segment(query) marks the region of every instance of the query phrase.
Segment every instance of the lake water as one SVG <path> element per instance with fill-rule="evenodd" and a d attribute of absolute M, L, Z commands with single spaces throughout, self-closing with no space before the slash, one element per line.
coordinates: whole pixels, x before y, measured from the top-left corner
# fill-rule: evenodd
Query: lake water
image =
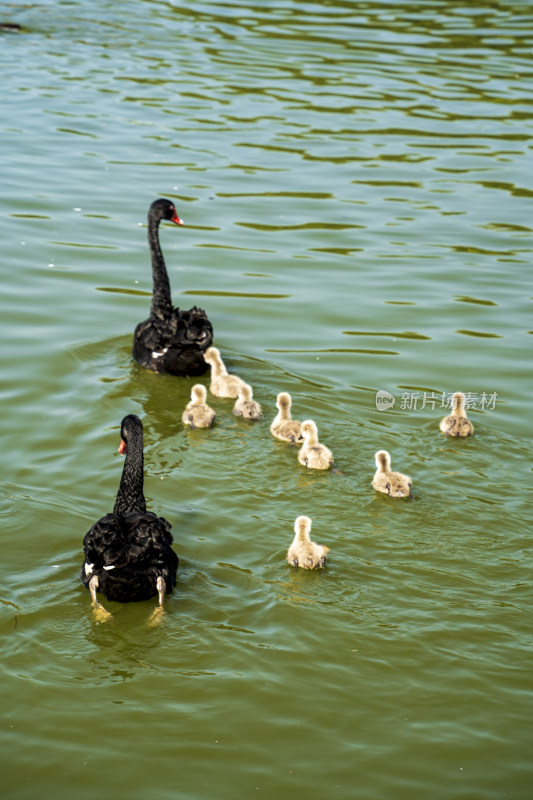
<path fill-rule="evenodd" d="M 528 800 L 533 794 L 531 520 L 531 332 L 533 17 L 527 0 L 331 2 L 113 2 L 4 4 L 1 19 L 22 27 L 0 31 L 2 77 L 2 382 L 1 575 L 3 796 L 12 800 L 112 797 L 134 800 L 267 798 L 369 800 Z M 120 420 L 127 412 L 141 415 L 145 429 L 145 490 L 149 507 L 170 520 L 181 564 L 161 625 L 148 625 L 155 602 L 107 605 L 114 619 L 98 625 L 79 577 L 84 533 L 113 506 L 123 462 L 117 452 Z M 212 431 L 184 431 L 180 418 L 194 381 L 147 373 L 131 360 L 133 327 L 147 316 L 152 292 L 145 212 L 159 195 L 173 199 L 186 227 L 162 226 L 161 237 L 176 305 L 205 307 L 227 366 L 251 383 L 265 415 L 257 425 L 234 418 L 231 401 L 213 400 L 218 420 Z M 316 420 L 321 440 L 333 451 L 338 472 L 305 472 L 294 449 L 269 436 L 278 391 L 291 392 L 295 418 Z M 300 514 L 313 518 L 313 538 L 332 549 L 325 571 L 294 571 L 284 559 Z M 413 477 L 414 500 L 394 501 L 373 492 L 374 452 L 389 449 L 394 467 Z M 446 440 L 438 430 L 444 402 L 457 389 L 467 393 L 476 435 L 465 441 Z M 393 408 L 376 407 L 379 389 L 393 395 Z"/>

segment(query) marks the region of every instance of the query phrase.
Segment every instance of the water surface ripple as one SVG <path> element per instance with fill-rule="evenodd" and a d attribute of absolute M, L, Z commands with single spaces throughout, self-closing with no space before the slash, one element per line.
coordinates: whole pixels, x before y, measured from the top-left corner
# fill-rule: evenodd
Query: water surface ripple
<path fill-rule="evenodd" d="M 227 800 L 254 795 L 307 800 L 328 798 L 529 800 L 531 793 L 531 467 L 525 419 L 530 416 L 531 260 L 533 16 L 526 0 L 318 2 L 303 0 L 94 3 L 40 1 L 1 10 L 3 291 L 1 296 L 3 433 L 1 594 L 4 785 L 8 800 L 94 798 Z M 123 462 L 117 454 L 120 418 L 131 411 L 143 417 L 148 506 L 171 520 L 180 561 L 178 584 L 159 627 L 148 625 L 155 602 L 110 606 L 114 621 L 98 626 L 78 576 L 83 535 L 112 506 Z M 211 431 L 184 431 L 180 419 L 193 381 L 146 373 L 130 359 L 132 329 L 147 315 L 152 290 L 145 213 L 156 196 L 172 197 L 186 226 L 160 230 L 175 302 L 206 307 L 228 367 L 251 383 L 265 419 L 254 426 L 232 416 L 232 402 L 212 399 L 218 420 Z M 336 473 L 305 472 L 295 450 L 268 435 L 278 391 L 291 392 L 295 418 L 313 418 L 335 457 Z M 332 549 L 324 572 L 295 572 L 284 560 L 298 514 L 312 516 L 314 538 Z M 373 492 L 374 452 L 389 449 L 394 466 L 413 477 L 414 500 L 396 502 Z M 445 440 L 437 429 L 447 398 L 458 389 L 468 394 L 476 436 L 466 441 Z M 394 398 L 385 411 L 375 406 L 378 389 Z"/>

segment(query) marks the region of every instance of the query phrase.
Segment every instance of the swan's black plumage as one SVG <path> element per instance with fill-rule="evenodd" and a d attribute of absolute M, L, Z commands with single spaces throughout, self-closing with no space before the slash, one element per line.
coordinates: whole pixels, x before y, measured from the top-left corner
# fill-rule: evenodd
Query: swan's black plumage
<path fill-rule="evenodd" d="M 195 306 L 186 312 L 172 306 L 169 279 L 159 240 L 159 227 L 161 220 L 167 220 L 182 225 L 172 202 L 162 197 L 151 204 L 148 214 L 148 239 L 152 261 L 153 285 L 153 295 L 150 315 L 148 319 L 138 324 L 134 332 L 133 356 L 139 364 L 156 372 L 165 372 L 180 376 L 195 376 L 203 374 L 208 368 L 202 354 L 212 344 L 213 336 L 212 325 L 203 310 Z"/>
<path fill-rule="evenodd" d="M 179 559 L 171 546 L 173 539 L 168 521 L 147 510 L 143 490 L 143 430 L 142 423 L 138 416 L 131 414 L 122 419 L 120 452 L 126 453 L 122 476 L 113 511 L 96 522 L 84 537 L 84 560 L 80 575 L 82 582 L 89 588 L 90 581 L 96 576 L 96 588 L 109 600 L 124 602 L 144 600 L 158 594 L 157 579 L 163 578 L 166 592 L 171 592 L 176 583 L 176 575 Z"/>

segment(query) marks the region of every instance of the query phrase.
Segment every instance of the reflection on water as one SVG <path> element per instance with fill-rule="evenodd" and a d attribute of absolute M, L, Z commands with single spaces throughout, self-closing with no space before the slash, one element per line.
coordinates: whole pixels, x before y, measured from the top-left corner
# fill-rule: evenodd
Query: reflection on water
<path fill-rule="evenodd" d="M 3 524 L 0 617 L 4 638 L 4 784 L 9 798 L 89 798 L 97 790 L 137 798 L 209 800 L 255 794 L 295 798 L 368 796 L 372 798 L 529 797 L 531 785 L 529 483 L 528 454 L 530 295 L 523 281 L 532 246 L 530 4 L 520 0 L 462 3 L 247 1 L 131 4 L 43 2 L 6 7 L 0 29 L 3 79 L 2 172 L 4 275 L 2 296 L 3 462 L 0 514 Z M 250 425 L 232 415 L 233 402 L 213 399 L 217 423 L 208 431 L 184 431 L 180 417 L 194 382 L 146 372 L 131 360 L 132 331 L 145 314 L 152 287 L 145 223 L 147 208 L 156 196 L 168 196 L 184 209 L 187 226 L 162 241 L 176 304 L 186 295 L 203 297 L 228 369 L 249 380 L 264 411 L 263 424 Z M 141 414 L 145 429 L 145 489 L 149 508 L 169 518 L 180 558 L 177 587 L 158 626 L 149 625 L 155 603 L 112 605 L 112 622 L 95 624 L 88 593 L 78 580 L 83 534 L 113 505 L 122 466 L 115 444 L 120 419 L 128 412 Z M 342 474 L 313 474 L 297 463 L 297 449 L 272 439 L 268 429 L 279 391 L 291 392 L 295 418 L 314 418 Z M 294 570 L 284 561 L 296 515 L 307 514 L 331 550 L 327 568 L 315 574 Z M 414 480 L 414 501 L 397 504 L 371 490 L 375 451 L 384 447 Z M 470 393 L 475 436 L 467 442 L 449 441 L 437 429 L 444 412 L 434 398 L 459 390 Z M 393 406 L 376 405 L 379 389 L 395 399 Z"/>

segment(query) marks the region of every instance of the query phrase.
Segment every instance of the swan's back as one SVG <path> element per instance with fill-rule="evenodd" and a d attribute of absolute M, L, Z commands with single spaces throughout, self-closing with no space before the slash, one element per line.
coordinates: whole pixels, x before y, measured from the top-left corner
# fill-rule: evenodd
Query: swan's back
<path fill-rule="evenodd" d="M 300 542 L 290 546 L 287 556 L 287 561 L 293 566 L 308 569 L 322 568 L 325 565 L 329 548 L 326 546 L 309 541 L 310 542 Z"/>
<path fill-rule="evenodd" d="M 474 431 L 474 427 L 471 421 L 467 417 L 466 415 L 461 415 L 454 413 L 442 419 L 439 425 L 441 431 L 448 437 L 465 437 L 473 435 Z"/>
<path fill-rule="evenodd" d="M 156 372 L 162 372 L 187 377 L 195 377 L 204 374 L 208 368 L 204 358 L 204 348 L 211 343 L 213 335 L 212 326 L 204 311 L 196 306 L 186 311 L 174 307 L 170 314 L 163 319 L 152 316 L 137 325 L 134 336 L 132 356 L 141 366 Z"/>
<path fill-rule="evenodd" d="M 270 431 L 273 436 L 281 440 L 289 442 L 293 444 L 302 438 L 301 435 L 301 423 L 296 420 L 285 420 L 277 421 L 277 417 L 272 423 L 270 427 Z"/>
<path fill-rule="evenodd" d="M 176 573 L 179 562 L 177 555 L 171 546 L 173 540 L 170 523 L 165 519 L 149 511 L 134 511 L 121 515 L 109 513 L 96 522 L 83 539 L 85 559 L 81 572 L 81 580 L 87 586 L 92 576 L 96 574 L 99 580 L 99 590 L 107 599 L 122 602 L 145 600 L 157 594 L 157 576 L 163 577 L 168 592 L 172 591 L 176 583 Z"/>

